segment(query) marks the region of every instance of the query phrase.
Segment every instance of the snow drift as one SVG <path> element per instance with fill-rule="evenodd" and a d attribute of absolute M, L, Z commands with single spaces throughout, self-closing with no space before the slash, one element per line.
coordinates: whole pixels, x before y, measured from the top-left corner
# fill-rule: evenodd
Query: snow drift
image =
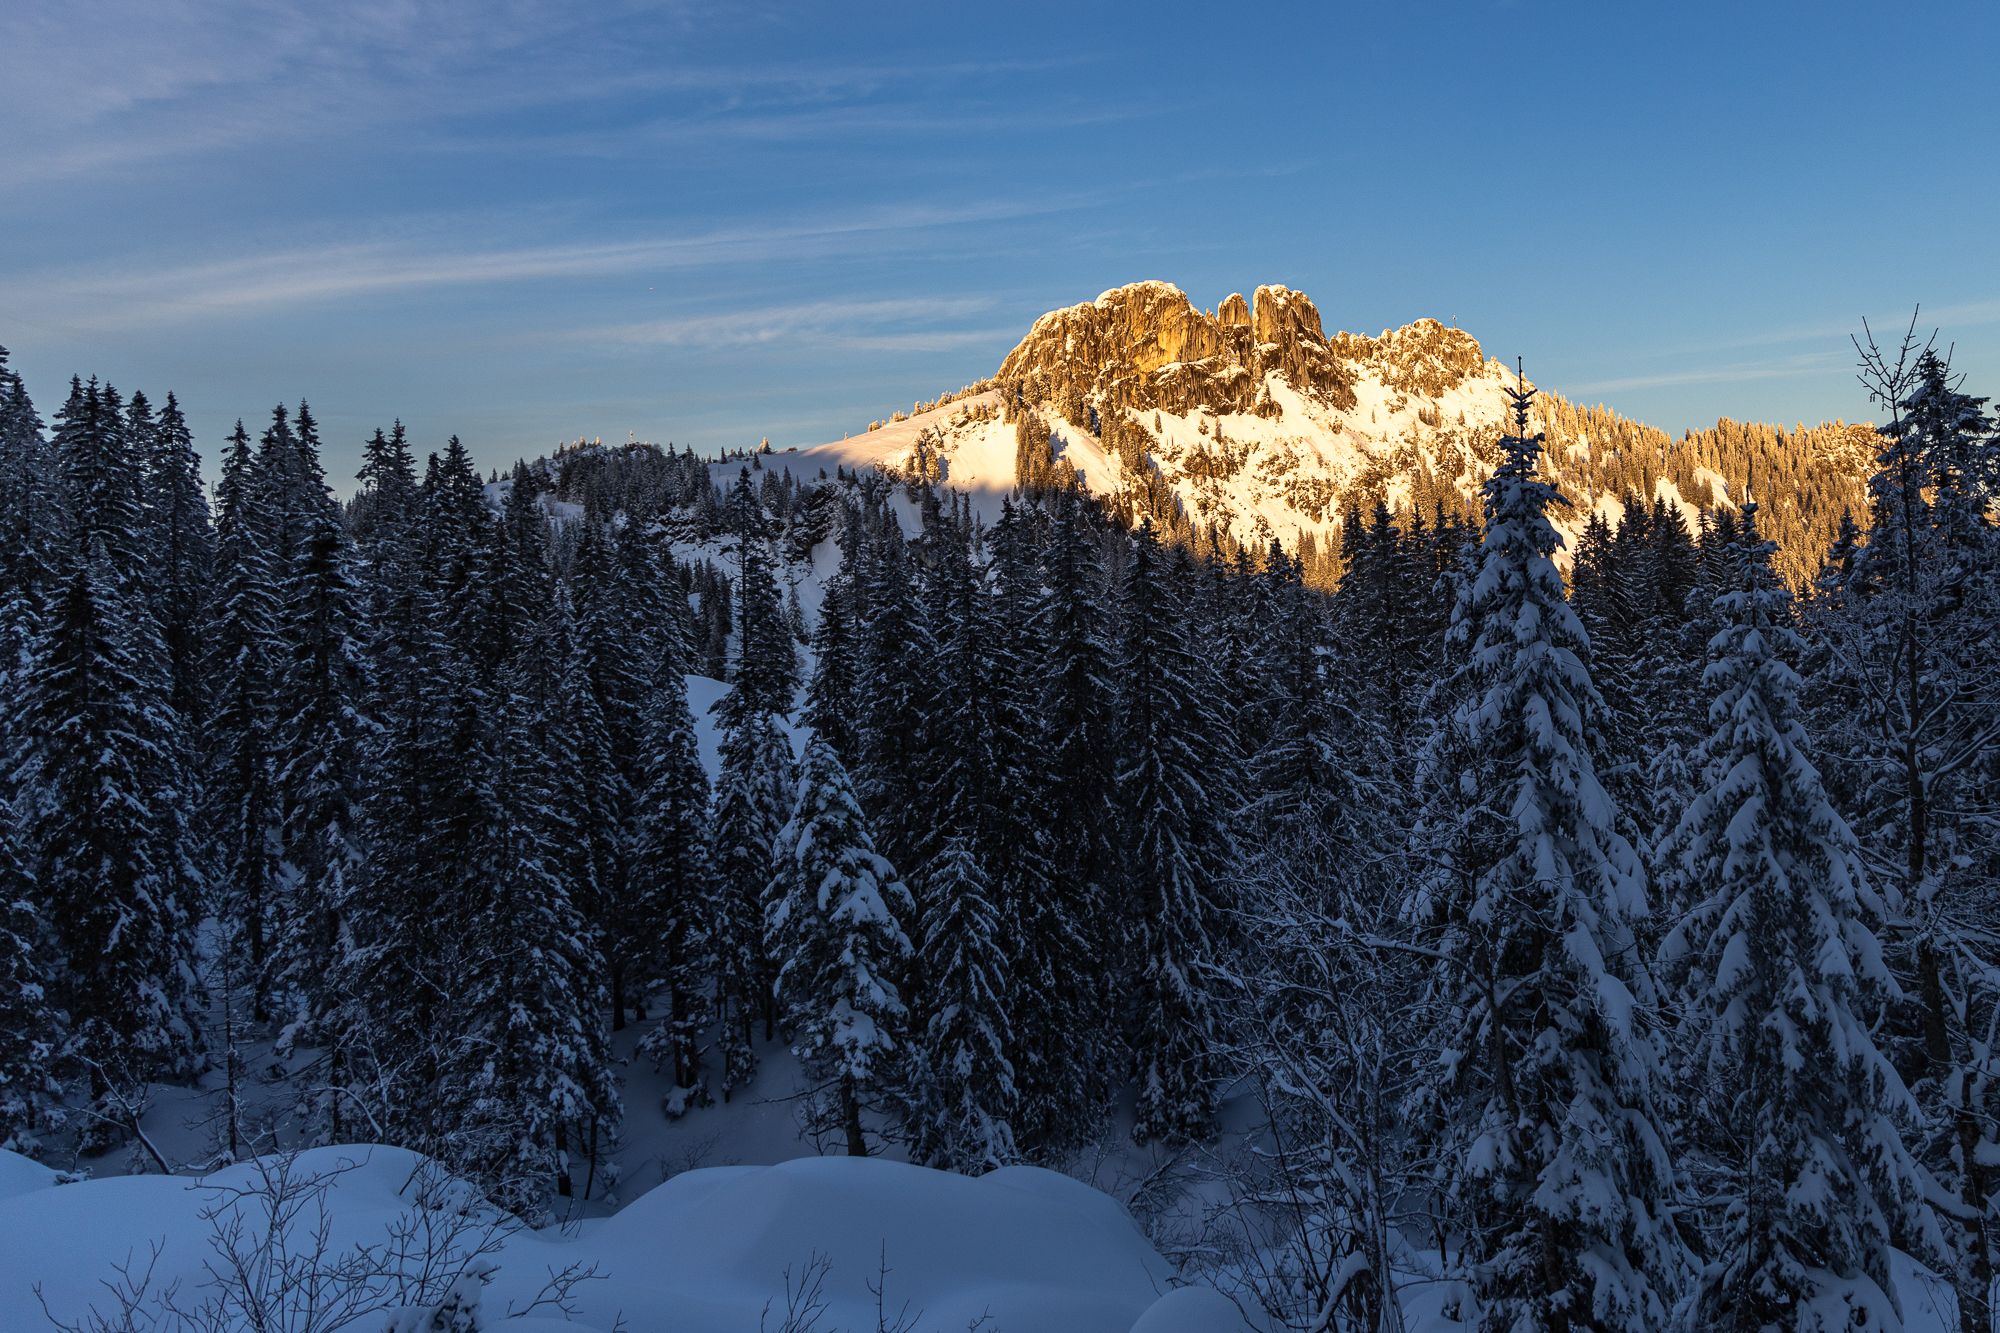
<path fill-rule="evenodd" d="M 609 1217 L 542 1232 L 501 1226 L 478 1264 L 498 1265 L 477 1295 L 484 1325 L 528 1329 L 509 1313 L 562 1319 L 555 1304 L 529 1310 L 554 1273 L 596 1271 L 571 1289 L 567 1328 L 609 1330 L 739 1333 L 758 1328 L 768 1303 L 773 1328 L 808 1291 L 820 1306 L 819 1329 L 875 1328 L 878 1287 L 892 1327 L 900 1315 L 915 1333 L 978 1327 L 1012 1333 L 1127 1333 L 1169 1292 L 1171 1270 L 1110 1197 L 1055 1172 L 1016 1166 L 977 1179 L 874 1159 L 808 1158 L 769 1167 L 727 1167 L 686 1171 Z M 46 1327 L 37 1290 L 52 1316 L 71 1323 L 117 1307 L 104 1283 L 123 1264 L 136 1276 L 149 1270 L 151 1296 L 178 1284 L 183 1308 L 208 1298 L 215 1284 L 217 1226 L 240 1214 L 254 1239 L 265 1215 L 259 1164 L 240 1164 L 201 1178 L 127 1177 L 56 1186 L 54 1174 L 9 1152 L 0 1154 L 0 1236 L 0 1328 Z M 399 1221 L 454 1208 L 475 1232 L 481 1219 L 462 1190 L 424 1186 L 426 1160 L 400 1148 L 351 1146 L 310 1150 L 286 1161 L 294 1181 L 310 1183 L 286 1242 L 294 1255 L 312 1250 L 322 1216 L 327 1255 L 383 1244 Z M 396 1304 L 385 1278 L 383 1297 L 346 1326 L 375 1333 Z M 1180 1297 L 1142 1327 L 1194 1327 L 1174 1312 L 1215 1311 Z M 441 1300 L 456 1272 L 445 1272 L 427 1295 Z"/>

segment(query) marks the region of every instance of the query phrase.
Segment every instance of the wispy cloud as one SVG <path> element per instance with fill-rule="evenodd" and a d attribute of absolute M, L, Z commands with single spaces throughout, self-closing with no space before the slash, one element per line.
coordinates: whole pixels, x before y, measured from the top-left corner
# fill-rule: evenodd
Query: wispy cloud
<path fill-rule="evenodd" d="M 604 156 L 692 141 L 793 140 L 846 133 L 946 134 L 1121 118 L 1119 112 L 1083 112 L 997 100 L 941 120 L 904 109 L 912 97 L 1032 71 L 1090 64 L 1095 55 L 899 63 L 717 60 L 710 44 L 716 32 L 785 28 L 785 17 L 692 0 L 608 0 L 581 7 L 552 0 L 363 0 L 331 5 L 305 0 L 78 0 L 14 15 L 0 49 L 0 121 L 9 125 L 9 151 L 0 162 L 0 185 L 16 186 L 158 168 L 190 155 L 322 140 L 372 140 L 379 148 L 462 150 L 489 141 L 474 125 L 483 116 L 561 105 L 620 105 L 611 123 L 586 134 L 531 139 L 509 124 L 493 139 L 519 152 L 528 143 Z"/>
<path fill-rule="evenodd" d="M 1864 320 L 1879 341 L 1898 339 L 1911 324 L 1912 311 L 1880 316 L 1858 313 L 1850 319 L 1798 324 L 1749 333 L 1743 336 L 1667 349 L 1654 354 L 1659 360 L 1675 360 L 1727 351 L 1805 343 L 1818 344 L 1821 349 L 1786 357 L 1746 360 L 1581 383 L 1564 389 L 1571 394 L 1597 394 L 1623 390 L 1806 377 L 1853 369 L 1856 357 L 1851 339 L 1864 335 Z M 1953 330 L 2000 323 L 2000 298 L 1914 308 L 1915 330 L 1920 340 L 1936 330 L 1947 343 Z"/>
<path fill-rule="evenodd" d="M 35 275 L 0 286 L 0 292 L 19 316 L 74 330 L 126 328 L 243 314 L 427 289 L 668 271 L 707 266 L 819 257 L 905 243 L 910 233 L 1062 211 L 1078 206 L 1073 200 L 1043 198 L 1030 202 L 1012 199 L 943 206 L 916 204 L 885 206 L 775 226 L 726 228 L 696 234 L 583 244 L 456 249 L 410 241 L 329 244 L 155 270 L 140 269 L 114 275 L 69 272 Z"/>
<path fill-rule="evenodd" d="M 983 295 L 953 298 L 809 303 L 743 311 L 732 311 L 578 329 L 560 335 L 562 341 L 600 345 L 698 347 L 725 347 L 777 342 L 811 342 L 874 350 L 934 351 L 981 343 L 1007 336 L 1006 330 L 933 327 L 910 329 L 910 325 L 952 325 L 992 308 L 995 299 Z"/>
<path fill-rule="evenodd" d="M 1563 386 L 1564 395 L 1571 397 L 1630 389 L 1740 382 L 1820 375 L 1844 369 L 1851 358 L 1838 353 L 1828 352 L 1771 361 L 1745 362 L 1594 381 Z"/>
<path fill-rule="evenodd" d="M 1878 340 L 1884 336 L 1899 336 L 1910 324 L 1912 310 L 1883 313 L 1857 312 L 1850 316 L 1747 331 L 1743 334 L 1656 349 L 1655 355 L 1667 357 L 1708 354 L 1762 347 L 1775 347 L 1799 343 L 1833 343 L 1843 350 L 1841 354 L 1851 360 L 1851 338 L 1862 334 L 1864 319 L 1874 330 Z M 1918 334 L 2000 322 L 2000 299 L 1915 308 Z"/>

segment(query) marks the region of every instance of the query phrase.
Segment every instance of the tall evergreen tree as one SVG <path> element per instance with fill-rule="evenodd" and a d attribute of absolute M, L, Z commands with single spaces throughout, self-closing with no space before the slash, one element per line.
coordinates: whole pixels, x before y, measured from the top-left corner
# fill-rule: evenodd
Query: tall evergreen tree
<path fill-rule="evenodd" d="M 646 1038 L 647 1051 L 670 1070 L 677 1088 L 695 1087 L 700 1033 L 710 1014 L 702 952 L 709 944 L 704 928 L 709 905 L 717 891 L 712 876 L 708 813 L 709 785 L 700 760 L 693 718 L 678 660 L 663 661 L 646 709 L 641 755 L 644 780 L 638 797 L 636 838 L 633 854 L 633 909 L 635 932 L 652 950 L 648 973 L 662 981 L 666 996 L 660 1026 Z"/>
<path fill-rule="evenodd" d="M 892 978 L 912 949 L 901 922 L 913 914 L 915 905 L 890 864 L 876 852 L 852 785 L 831 746 L 822 738 L 813 740 L 802 763 L 793 814 L 778 838 L 766 917 L 773 959 L 779 963 L 775 984 L 797 1051 L 808 1068 L 834 1084 L 849 1156 L 868 1155 L 860 1109 L 878 1087 L 901 1047 L 906 1010 Z"/>
<path fill-rule="evenodd" d="M 176 397 L 170 393 L 151 434 L 146 469 L 154 604 L 171 679 L 169 700 L 186 728 L 198 728 L 206 718 L 202 643 L 203 616 L 215 562 L 215 536 L 200 476 L 200 461 Z"/>
<path fill-rule="evenodd" d="M 1454 720 L 1460 762 L 1436 772 L 1439 802 L 1430 816 L 1445 838 L 1429 857 L 1435 867 L 1409 914 L 1438 926 L 1439 1064 L 1418 1099 L 1420 1122 L 1438 1124 L 1468 1169 L 1468 1259 L 1488 1330 L 1660 1329 L 1686 1260 L 1671 1215 L 1674 1169 L 1655 1099 L 1663 1087 L 1651 978 L 1635 953 L 1649 905 L 1639 860 L 1615 830 L 1616 808 L 1596 781 L 1585 736 L 1597 695 L 1582 659 L 1589 646 L 1551 557 L 1561 540 L 1545 514 L 1558 492 L 1537 474 L 1543 437 L 1527 433 L 1532 390 L 1512 392 L 1515 431 L 1502 441 L 1506 459 L 1484 487 L 1485 530 L 1478 576 L 1461 595 L 1451 632 L 1468 653 L 1468 692 Z"/>
<path fill-rule="evenodd" d="M 616 1123 L 621 1111 L 602 1020 L 606 999 L 587 923 L 570 894 L 574 881 L 562 871 L 559 839 L 566 820 L 553 799 L 549 760 L 530 734 L 521 696 L 509 689 L 491 720 L 461 717 L 457 734 L 472 740 L 474 787 L 461 794 L 469 820 L 465 859 L 445 872 L 456 880 L 454 896 L 467 910 L 448 993 L 450 1046 L 438 1084 L 437 1107 L 447 1162 L 480 1180 L 507 1206 L 529 1217 L 540 1216 L 549 1183 L 560 1196 L 572 1194 L 571 1153 Z"/>
<path fill-rule="evenodd" d="M 1992 806 L 2000 723 L 1989 702 L 2000 694 L 1994 647 L 2000 616 L 2000 536 L 1989 515 L 2000 486 L 2000 446 L 1982 400 L 1963 393 L 1946 360 L 1911 338 L 1889 359 L 1869 344 L 1863 380 L 1890 416 L 1869 488 L 1871 525 L 1866 545 L 1841 557 L 1852 566 L 1814 605 L 1818 672 L 1811 697 L 1830 741 L 1826 782 L 1851 804 L 1855 827 L 1891 914 L 1884 925 L 1892 965 L 1906 979 L 1914 1004 L 1900 1009 L 1887 1035 L 1934 1129 L 1924 1158 L 1955 1203 L 1949 1235 L 1962 1329 L 1982 1326 L 1991 1320 L 1993 1279 L 2000 1270 L 2000 1096 L 1991 1077 L 1986 1015 L 2000 1010 L 2000 986 L 1991 981 L 1990 906 L 1997 886 L 1994 832 L 1982 811 Z"/>
<path fill-rule="evenodd" d="M 1138 530 L 1122 594 L 1123 646 L 1120 663 L 1120 767 L 1117 777 L 1124 814 L 1128 899 L 1123 917 L 1132 938 L 1132 1034 L 1138 1089 L 1134 1134 L 1139 1140 L 1205 1138 L 1211 1133 L 1223 1075 L 1220 1022 L 1214 995 L 1228 938 L 1226 882 L 1236 851 L 1228 823 L 1230 800 L 1223 724 L 1201 689 L 1181 607 L 1150 520 Z"/>
<path fill-rule="evenodd" d="M 1011 1122 L 1018 1099 L 1009 1051 L 1013 1041 L 1006 939 L 984 875 L 965 838 L 951 838 L 927 865 L 921 953 L 928 1014 L 922 1065 L 924 1087 L 919 1102 L 922 1120 L 912 1150 L 913 1157 L 933 1166 L 975 1174 L 1014 1163 L 1018 1156 Z"/>
<path fill-rule="evenodd" d="M 753 1077 L 758 1063 L 752 1043 L 754 1026 L 759 1017 L 776 1027 L 772 983 L 775 967 L 765 941 L 764 894 L 771 883 L 777 838 L 791 815 L 791 744 L 770 712 L 751 712 L 726 727 L 720 747 L 720 769 L 711 824 L 714 874 L 706 925 L 715 964 L 715 996 L 719 1012 L 724 1096 Z"/>
<path fill-rule="evenodd" d="M 1106 917 L 1121 897 L 1122 836 L 1117 791 L 1117 699 L 1100 560 L 1072 493 L 1057 497 L 1058 517 L 1043 559 L 1044 591 L 1034 610 L 1034 642 L 1041 652 L 1039 697 L 1030 700 L 1029 713 L 1040 721 L 1034 816 L 1044 832 L 1045 868 L 1037 889 L 1016 905 L 1018 943 L 1011 959 L 1015 1082 L 1020 1095 L 1013 1128 L 1025 1152 L 1060 1152 L 1087 1139 L 1105 1114 L 1118 1057 L 1111 1021 L 1118 1011 L 1114 993 L 1123 943 L 1118 925 Z"/>
<path fill-rule="evenodd" d="M 52 444 L 62 476 L 62 509 L 68 520 L 65 569 L 90 558 L 93 550 L 102 549 L 109 590 L 122 597 L 142 596 L 145 590 L 144 474 L 142 460 L 132 449 L 117 392 L 93 379 L 87 384 L 72 378 L 70 398 L 55 419 Z"/>
<path fill-rule="evenodd" d="M 775 840 L 791 815 L 792 751 L 780 721 L 789 711 L 796 686 L 796 659 L 782 612 L 762 533 L 761 510 L 747 470 L 733 492 L 730 513 L 739 538 L 738 630 L 728 692 L 711 707 L 723 732 L 713 821 L 715 882 L 709 929 L 717 967 L 716 999 L 723 1012 L 724 1095 L 753 1076 L 757 1061 L 751 1043 L 753 1023 L 761 1017 L 774 1036 L 777 1014 L 773 988 L 775 968 L 764 942 L 764 896 L 772 881 Z"/>
<path fill-rule="evenodd" d="M 368 693 L 351 544 L 334 514 L 318 512 L 303 533 L 284 586 L 278 624 L 285 654 L 276 695 L 274 786 L 280 814 L 281 873 L 287 886 L 280 928 L 281 980 L 294 1007 L 292 1020 L 306 1034 L 341 1001 L 330 985 L 343 947 L 342 914 L 352 879 L 367 854 L 361 813 L 363 745 L 375 724 L 363 713 Z"/>
<path fill-rule="evenodd" d="M 862 639 L 859 756 L 854 782 L 884 855 L 917 865 L 925 824 L 916 781 L 924 770 L 927 735 L 924 720 L 930 697 L 930 676 L 937 651 L 926 610 L 913 581 L 909 551 L 892 515 L 885 515 L 879 546 L 870 562 L 872 576 L 867 591 L 869 618 Z"/>
<path fill-rule="evenodd" d="M 1898 1324 L 1888 1253 L 1894 1237 L 1939 1240 L 1922 1203 L 1922 1182 L 1898 1131 L 1896 1115 L 1916 1110 L 1895 1071 L 1874 1045 L 1870 1023 L 1895 990 L 1874 931 L 1884 906 L 1868 884 L 1854 835 L 1825 800 L 1797 704 L 1798 678 L 1779 654 L 1804 647 L 1790 623 L 1790 597 L 1767 567 L 1772 544 L 1757 539 L 1754 506 L 1745 505 L 1739 586 L 1717 598 L 1729 625 L 1718 635 L 1707 681 L 1716 689 L 1705 792 L 1687 809 L 1668 848 L 1685 914 L 1662 946 L 1662 960 L 1683 989 L 1685 1069 L 1704 1148 L 1716 1158 L 1724 1211 L 1716 1254 L 1692 1295 L 1692 1326 L 1730 1330 L 1794 1329 L 1803 1332 Z"/>
<path fill-rule="evenodd" d="M 419 514 L 420 498 L 414 457 L 409 448 L 405 429 L 399 419 L 387 436 L 378 427 L 364 446 L 364 463 L 356 479 L 362 484 L 350 507 L 350 527 L 357 541 L 365 546 L 400 533 Z"/>
<path fill-rule="evenodd" d="M 220 489 L 213 585 L 201 637 L 208 715 L 201 746 L 205 762 L 204 807 L 209 851 L 217 878 L 218 906 L 238 928 L 252 989 L 252 1018 L 260 1023 L 269 1017 L 270 949 L 282 843 L 281 815 L 276 786 L 278 672 L 281 662 L 277 633 L 280 587 L 262 540 L 265 526 L 255 509 L 262 496 L 250 439 L 240 422 L 230 438 Z"/>
<path fill-rule="evenodd" d="M 57 1050 L 60 1039 L 59 1017 L 51 1007 L 41 959 L 45 929 L 31 895 L 33 886 L 17 845 L 17 832 L 11 808 L 0 803 L 0 1148 L 32 1156 L 38 1149 L 36 1130 L 58 1127 L 64 1122 L 59 1103 L 61 1087 L 55 1076 Z"/>
<path fill-rule="evenodd" d="M 57 488 L 59 469 L 52 448 L 42 432 L 42 424 L 20 376 L 8 366 L 6 350 L 0 347 L 0 744 L 12 748 L 10 737 L 32 664 L 32 651 L 54 585 L 61 506 Z M 4 774 L 0 774 L 0 794 L 12 789 Z"/>
<path fill-rule="evenodd" d="M 860 545 L 865 538 L 853 527 L 851 544 L 844 538 L 843 556 L 836 574 L 824 585 L 819 617 L 812 643 L 815 667 L 806 692 L 803 720 L 830 743 L 845 765 L 857 760 L 858 700 L 858 654 L 855 589 Z"/>
<path fill-rule="evenodd" d="M 183 1077 L 192 1074 L 200 1044 L 192 933 L 201 888 L 175 758 L 174 718 L 137 626 L 148 618 L 123 592 L 101 542 L 94 542 L 86 559 L 72 559 L 67 580 L 54 599 L 27 692 L 20 743 L 11 766 L 19 791 L 28 866 L 61 957 L 51 996 L 71 1020 L 65 1050 L 88 1068 L 93 1096 L 152 1077 Z"/>

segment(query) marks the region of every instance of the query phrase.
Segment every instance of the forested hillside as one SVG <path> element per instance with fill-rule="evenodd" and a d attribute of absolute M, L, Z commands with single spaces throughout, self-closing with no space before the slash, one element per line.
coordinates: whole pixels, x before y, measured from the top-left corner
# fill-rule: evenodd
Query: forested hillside
<path fill-rule="evenodd" d="M 2000 1014 L 1994 914 L 1996 451 L 1991 419 L 1921 348 L 1874 368 L 1884 429 L 1719 427 L 1681 441 L 1537 394 L 1435 323 L 1380 340 L 1325 339 L 1308 302 L 1258 291 L 1132 370 L 1061 320 L 1064 366 L 1105 358 L 1088 391 L 1017 350 L 994 385 L 932 408 L 909 453 L 854 471 L 813 451 L 712 462 L 648 446 L 576 446 L 483 484 L 458 439 L 419 462 L 400 427 L 374 433 L 352 501 L 333 497 L 306 404 L 224 439 L 212 508 L 178 404 L 77 380 L 45 426 L 18 375 L 0 384 L 0 684 L 7 762 L 0 774 L 0 1146 L 74 1161 L 125 1143 L 159 1157 L 139 1123 L 148 1087 L 220 1070 L 214 1148 L 232 1160 L 280 1145 L 374 1142 L 418 1150 L 531 1220 L 577 1192 L 623 1121 L 731 1099 L 759 1080 L 756 1037 L 783 1034 L 811 1080 L 802 1095 L 829 1142 L 962 1173 L 1077 1160 L 1123 1112 L 1142 1143 L 1203 1144 L 1230 1088 L 1256 1087 L 1275 1148 L 1230 1165 L 1233 1204 L 1179 1261 L 1288 1328 L 1377 1330 L 1422 1271 L 1433 1317 L 1503 1328 L 1849 1327 L 1891 1322 L 1896 1250 L 1946 1274 L 1969 1332 L 1988 1325 L 2000 1140 L 1989 1030 Z M 1271 465 L 1321 452 L 1252 432 L 1347 401 L 1344 457 L 1315 475 Z M 626 1105 L 608 1034 L 634 1025 L 675 1090 L 666 1107 Z M 244 1048 L 274 1038 L 291 1102 L 277 1118 L 245 1097 Z M 715 778 L 701 758 L 689 680 L 723 680 Z M 989 437 L 1016 445 L 1004 495 L 952 465 Z M 1426 434 L 1366 441 L 1361 412 L 1413 422 Z M 1280 530 L 1272 496 L 1323 524 Z"/>

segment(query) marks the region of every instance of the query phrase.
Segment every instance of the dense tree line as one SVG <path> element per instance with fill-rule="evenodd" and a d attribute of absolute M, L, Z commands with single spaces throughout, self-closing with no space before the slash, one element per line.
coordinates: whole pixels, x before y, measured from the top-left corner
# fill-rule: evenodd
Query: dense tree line
<path fill-rule="evenodd" d="M 1554 562 L 1563 497 L 1525 389 L 1476 505 L 1349 511 L 1336 553 L 1214 548 L 1188 529 L 1109 511 L 1047 469 L 1045 425 L 1010 403 L 1030 484 L 987 521 L 933 476 L 795 476 L 771 453 L 713 465 L 649 446 L 570 448 L 483 486 L 456 438 L 420 470 L 400 427 L 373 436 L 353 501 L 331 498 L 306 406 L 227 439 L 211 514 L 179 407 L 79 381 L 46 431 L 16 375 L 0 386 L 6 817 L 0 820 L 0 1133 L 25 1148 L 72 1116 L 90 1146 L 134 1133 L 143 1085 L 233 1063 L 237 1027 L 277 1038 L 314 1137 L 420 1147 L 526 1214 L 569 1192 L 623 1117 L 610 1034 L 633 1024 L 676 1088 L 669 1113 L 753 1082 L 760 1038 L 787 1040 L 807 1070 L 821 1127 L 857 1155 L 895 1139 L 915 1161 L 962 1171 L 1067 1159 L 1127 1116 L 1136 1139 L 1173 1145 L 1207 1140 L 1232 1089 L 1262 1096 L 1275 1148 L 1245 1170 L 1262 1230 L 1237 1275 L 1278 1321 L 1314 1329 L 1387 1327 L 1399 1281 L 1431 1263 L 1443 1313 L 1493 1329 L 1848 1328 L 1894 1322 L 1890 1249 L 1910 1250 L 1951 1278 L 1966 1333 L 1989 1328 L 2000 1129 L 1994 1082 L 1995 678 L 1994 424 L 1936 356 L 1910 345 L 1867 366 L 1886 413 L 1869 488 L 1801 589 L 1776 560 L 1768 509 L 1631 504 L 1586 526 L 1566 584 Z M 715 780 L 701 762 L 688 678 L 722 678 Z M 823 596 L 809 625 L 796 585 L 817 548 Z M 1301 554 L 1343 571 L 1323 595 Z"/>

